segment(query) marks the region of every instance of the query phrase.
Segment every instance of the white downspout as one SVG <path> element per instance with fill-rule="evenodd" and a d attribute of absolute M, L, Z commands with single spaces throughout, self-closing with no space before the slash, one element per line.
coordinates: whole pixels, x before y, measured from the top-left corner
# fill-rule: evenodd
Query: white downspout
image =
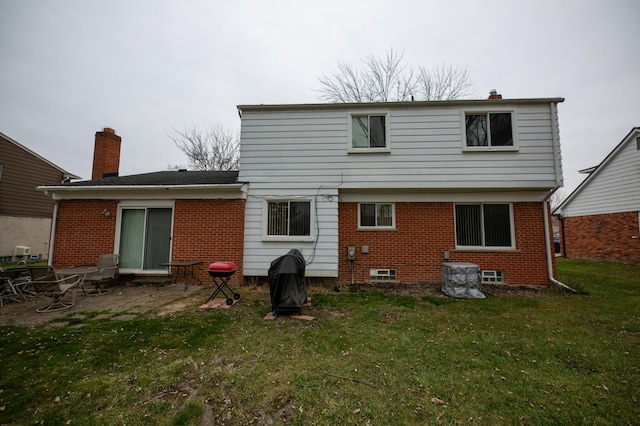
<path fill-rule="evenodd" d="M 547 210 L 548 201 L 548 197 L 543 200 L 544 227 L 545 231 L 546 254 L 547 258 L 548 278 L 551 282 L 560 287 L 573 292 L 577 294 L 577 291 L 555 279 L 553 276 L 553 267 L 550 236 L 549 229 L 548 208 Z"/>
<path fill-rule="evenodd" d="M 50 236 L 49 251 L 47 263 L 50 266 L 52 266 L 54 249 L 55 243 L 56 231 L 57 223 L 57 219 L 59 207 L 59 203 L 56 201 L 54 205 L 53 217 L 52 221 Z"/>

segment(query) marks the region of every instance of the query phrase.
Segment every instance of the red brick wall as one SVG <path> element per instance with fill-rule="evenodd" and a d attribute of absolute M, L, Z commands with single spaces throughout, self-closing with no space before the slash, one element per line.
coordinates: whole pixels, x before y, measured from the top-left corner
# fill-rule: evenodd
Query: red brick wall
<path fill-rule="evenodd" d="M 564 252 L 565 256 L 569 258 L 616 262 L 635 264 L 640 264 L 640 235 L 638 219 L 638 212 L 619 213 L 562 218 Z"/>
<path fill-rule="evenodd" d="M 505 283 L 517 285 L 549 285 L 547 268 L 544 229 L 543 203 L 513 203 L 515 228 L 516 252 L 455 251 L 454 203 L 396 203 L 396 231 L 357 231 L 357 203 L 339 203 L 339 281 L 351 282 L 351 273 L 346 256 L 347 246 L 354 245 L 357 251 L 354 273 L 354 282 L 368 282 L 370 268 L 396 269 L 399 282 L 441 282 L 442 265 L 445 251 L 449 252 L 449 262 L 471 262 L 477 264 L 484 270 L 503 270 Z M 360 254 L 363 245 L 369 246 L 369 254 Z"/>
<path fill-rule="evenodd" d="M 212 278 L 208 275 L 207 268 L 210 263 L 217 261 L 234 261 L 238 269 L 229 283 L 239 285 L 242 280 L 243 250 L 244 234 L 244 212 L 245 202 L 241 200 L 177 200 L 175 204 L 172 251 L 172 260 L 202 260 L 204 263 L 197 275 L 203 282 L 211 282 Z"/>
<path fill-rule="evenodd" d="M 101 253 L 114 253 L 114 246 L 116 222 L 117 200 L 62 200 L 59 205 L 54 247 L 53 266 L 57 268 L 62 268 L 74 265 L 95 263 Z M 107 218 L 103 214 L 105 208 L 111 213 Z"/>
<path fill-rule="evenodd" d="M 206 283 L 212 281 L 207 272 L 208 264 L 215 261 L 234 261 L 239 268 L 232 278 L 231 283 L 239 284 L 242 279 L 242 269 L 244 226 L 244 200 L 178 200 L 175 202 L 172 247 L 172 261 L 200 260 L 205 263 L 198 268 L 196 276 Z M 86 263 L 95 263 L 101 253 L 114 253 L 114 246 L 116 227 L 117 200 L 65 200 L 60 202 L 53 259 L 54 267 L 59 268 Z M 102 213 L 105 208 L 112 214 L 106 218 Z"/>

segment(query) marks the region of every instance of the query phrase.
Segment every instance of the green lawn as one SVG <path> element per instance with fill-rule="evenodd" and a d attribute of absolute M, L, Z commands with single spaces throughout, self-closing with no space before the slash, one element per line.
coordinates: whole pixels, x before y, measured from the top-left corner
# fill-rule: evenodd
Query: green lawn
<path fill-rule="evenodd" d="M 140 318 L 128 321 L 78 319 L 71 326 L 1 327 L 0 424 L 176 424 L 195 424 L 204 415 L 216 424 L 382 425 L 393 424 L 525 424 L 529 425 L 576 424 L 620 425 L 637 424 L 640 414 L 640 266 L 562 260 L 558 261 L 559 280 L 579 291 L 578 295 L 553 288 L 519 297 L 460 300 L 430 296 L 424 298 L 372 292 L 345 293 L 311 292 L 313 305 L 303 312 L 316 318 L 312 321 L 290 320 L 262 321 L 270 307 L 268 293 L 243 291 L 241 303 L 229 310 L 199 311 L 195 305 L 188 312 L 168 318 Z"/>

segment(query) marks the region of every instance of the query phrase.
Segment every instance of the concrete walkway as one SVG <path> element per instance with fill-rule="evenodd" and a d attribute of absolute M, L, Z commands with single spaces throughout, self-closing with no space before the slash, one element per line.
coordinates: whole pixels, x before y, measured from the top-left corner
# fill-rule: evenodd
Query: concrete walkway
<path fill-rule="evenodd" d="M 75 304 L 72 308 L 64 311 L 45 313 L 37 313 L 36 309 L 47 304 L 49 299 L 43 296 L 29 297 L 27 302 L 14 302 L 5 304 L 0 310 L 0 325 L 27 325 L 32 326 L 63 318 L 76 313 L 99 312 L 99 318 L 110 317 L 116 319 L 120 318 L 124 319 L 140 313 L 153 313 L 159 315 L 164 315 L 191 308 L 195 309 L 207 300 L 210 293 L 211 287 L 194 286 L 179 284 L 169 284 L 158 288 L 146 285 L 128 287 L 123 285 L 116 286 L 111 288 L 111 293 L 97 296 L 84 296 L 80 290 L 76 291 Z"/>

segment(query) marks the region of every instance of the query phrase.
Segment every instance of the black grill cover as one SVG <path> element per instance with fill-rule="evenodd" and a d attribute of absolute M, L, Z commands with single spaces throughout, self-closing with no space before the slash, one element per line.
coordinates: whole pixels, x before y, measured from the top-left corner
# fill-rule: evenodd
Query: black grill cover
<path fill-rule="evenodd" d="M 273 314 L 285 314 L 300 313 L 302 306 L 307 300 L 307 289 L 305 281 L 305 270 L 306 262 L 301 252 L 296 249 L 292 249 L 287 254 L 280 257 L 272 262 L 268 273 L 272 310 Z"/>

